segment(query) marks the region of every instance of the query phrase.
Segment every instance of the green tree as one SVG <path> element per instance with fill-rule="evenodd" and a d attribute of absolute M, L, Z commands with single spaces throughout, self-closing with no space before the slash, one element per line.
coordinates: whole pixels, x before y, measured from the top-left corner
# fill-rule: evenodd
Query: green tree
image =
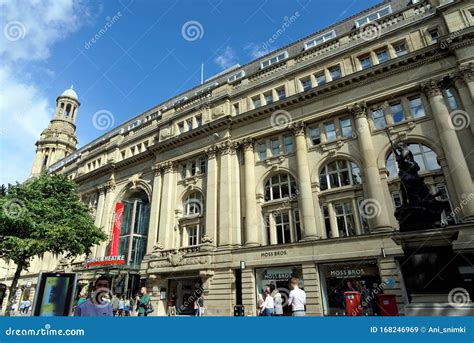
<path fill-rule="evenodd" d="M 21 272 L 28 269 L 33 257 L 41 257 L 47 252 L 57 255 L 63 255 L 67 258 L 90 253 L 90 248 L 106 239 L 106 235 L 96 225 L 88 207 L 79 199 L 76 183 L 70 180 L 64 175 L 52 175 L 42 174 L 41 176 L 21 184 L 11 185 L 7 188 L 2 187 L 0 194 L 0 257 L 6 261 L 13 261 L 17 267 L 9 290 L 9 297 L 5 315 L 9 316 Z"/>

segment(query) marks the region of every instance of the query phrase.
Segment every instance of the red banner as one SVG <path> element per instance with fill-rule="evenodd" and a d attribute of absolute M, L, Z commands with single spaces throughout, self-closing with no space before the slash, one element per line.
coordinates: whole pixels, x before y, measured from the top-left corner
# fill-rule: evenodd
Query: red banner
<path fill-rule="evenodd" d="M 120 202 L 116 204 L 113 227 L 112 236 L 109 255 L 112 256 L 116 256 L 118 255 L 119 245 L 120 231 L 122 222 L 124 207 L 124 203 Z"/>

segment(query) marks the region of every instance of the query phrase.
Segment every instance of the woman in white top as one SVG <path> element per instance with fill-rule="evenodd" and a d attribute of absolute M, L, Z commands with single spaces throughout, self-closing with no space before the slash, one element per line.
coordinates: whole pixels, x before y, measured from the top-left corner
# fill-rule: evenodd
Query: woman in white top
<path fill-rule="evenodd" d="M 262 305 L 262 308 L 263 316 L 272 316 L 274 312 L 274 302 L 273 298 L 270 294 L 270 290 L 271 289 L 267 288 L 264 291 L 264 301 Z"/>
<path fill-rule="evenodd" d="M 278 289 L 275 289 L 273 293 L 274 307 L 274 316 L 279 316 L 283 315 L 283 299 L 281 294 Z"/>

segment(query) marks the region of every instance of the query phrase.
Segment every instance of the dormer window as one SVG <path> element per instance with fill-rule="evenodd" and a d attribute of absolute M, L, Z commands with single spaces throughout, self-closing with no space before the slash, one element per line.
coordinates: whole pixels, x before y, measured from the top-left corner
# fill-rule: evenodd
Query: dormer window
<path fill-rule="evenodd" d="M 236 80 L 244 77 L 245 75 L 245 71 L 243 70 L 238 71 L 238 72 L 231 75 L 227 78 L 227 82 L 231 83 L 232 82 L 236 81 Z"/>
<path fill-rule="evenodd" d="M 336 33 L 335 30 L 331 30 L 333 31 L 328 32 L 313 39 L 304 43 L 304 46 L 305 50 L 306 50 L 313 47 L 323 43 L 336 37 Z"/>
<path fill-rule="evenodd" d="M 285 59 L 288 58 L 288 53 L 289 52 L 285 51 L 268 59 L 261 62 L 261 69 L 268 67 Z"/>
<path fill-rule="evenodd" d="M 363 17 L 356 20 L 355 21 L 356 27 L 358 28 L 368 23 L 379 19 L 392 13 L 392 10 L 390 5 L 385 7 L 384 7 Z"/>

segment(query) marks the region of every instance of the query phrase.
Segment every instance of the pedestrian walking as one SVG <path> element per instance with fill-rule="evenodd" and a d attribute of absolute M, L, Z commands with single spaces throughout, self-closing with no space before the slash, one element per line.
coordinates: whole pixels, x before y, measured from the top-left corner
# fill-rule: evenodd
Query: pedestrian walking
<path fill-rule="evenodd" d="M 283 314 L 283 299 L 281 294 L 278 289 L 275 289 L 272 293 L 273 298 L 274 302 L 274 316 L 282 316 Z"/>
<path fill-rule="evenodd" d="M 142 287 L 140 292 L 141 294 L 140 300 L 138 304 L 138 316 L 148 316 L 149 313 L 153 312 L 152 308 L 151 307 L 151 301 L 150 297 L 147 293 L 147 291 L 146 287 Z"/>
<path fill-rule="evenodd" d="M 200 294 L 196 300 L 195 302 L 196 316 L 203 316 L 204 314 L 204 298 L 202 294 Z"/>
<path fill-rule="evenodd" d="M 288 303 L 292 308 L 292 316 L 305 316 L 306 294 L 303 290 L 299 288 L 298 283 L 298 278 L 291 278 L 290 283 L 290 288 L 291 290 L 289 296 Z"/>
<path fill-rule="evenodd" d="M 118 310 L 118 316 L 120 317 L 124 315 L 124 310 L 125 304 L 124 300 L 122 296 L 119 297 Z"/>
<path fill-rule="evenodd" d="M 76 307 L 74 312 L 74 316 L 113 316 L 112 304 L 106 300 L 103 294 L 104 290 L 110 290 L 111 284 L 111 280 L 106 276 L 100 276 L 95 282 L 93 295 L 91 299 L 88 299 L 80 304 Z"/>
<path fill-rule="evenodd" d="M 172 290 L 168 297 L 168 303 L 167 301 L 168 308 L 167 315 L 170 316 L 176 316 L 176 299 L 177 299 L 176 295 L 175 290 Z"/>
<path fill-rule="evenodd" d="M 111 300 L 113 312 L 113 316 L 116 316 L 118 312 L 119 304 L 119 300 L 117 296 L 115 295 L 113 295 L 112 300 Z"/>
<path fill-rule="evenodd" d="M 129 298 L 124 300 L 124 312 L 126 317 L 130 316 L 131 308 L 131 299 Z"/>
<path fill-rule="evenodd" d="M 263 298 L 264 296 L 264 301 L 262 305 L 261 311 L 263 316 L 272 316 L 274 312 L 274 300 L 270 293 L 270 288 L 266 287 L 268 288 L 265 288 Z"/>

